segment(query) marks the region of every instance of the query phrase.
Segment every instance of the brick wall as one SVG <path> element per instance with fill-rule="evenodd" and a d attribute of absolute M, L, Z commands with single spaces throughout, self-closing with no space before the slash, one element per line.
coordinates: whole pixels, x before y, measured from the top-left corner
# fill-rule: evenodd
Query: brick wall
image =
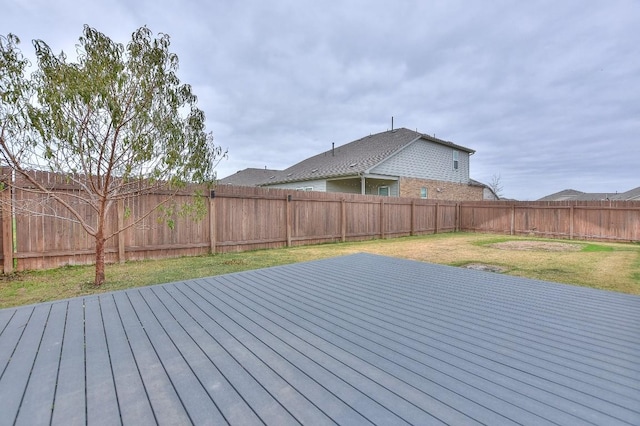
<path fill-rule="evenodd" d="M 483 188 L 478 186 L 473 186 L 466 184 L 461 184 L 457 183 L 413 178 L 400 178 L 400 197 L 408 197 L 421 198 L 421 188 L 427 188 L 427 199 L 435 199 L 455 201 L 479 201 L 483 200 Z"/>

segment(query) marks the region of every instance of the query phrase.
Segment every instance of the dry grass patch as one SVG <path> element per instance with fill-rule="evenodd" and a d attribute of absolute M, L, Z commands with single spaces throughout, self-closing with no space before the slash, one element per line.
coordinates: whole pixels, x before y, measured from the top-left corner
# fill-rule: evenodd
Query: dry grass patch
<path fill-rule="evenodd" d="M 550 251 L 554 252 L 579 251 L 583 249 L 584 245 L 560 242 L 538 241 L 506 241 L 488 245 L 492 247 L 505 250 L 516 250 L 539 251 Z"/>
<path fill-rule="evenodd" d="M 457 233 L 385 240 L 378 240 L 359 244 L 337 245 L 336 255 L 360 251 L 446 265 L 467 267 L 469 265 L 478 264 L 511 275 L 591 287 L 633 294 L 640 294 L 640 246 L 632 244 L 612 243 L 569 242 L 530 239 L 526 237 L 498 237 L 494 235 Z M 315 250 L 324 250 L 324 246 L 316 246 Z"/>

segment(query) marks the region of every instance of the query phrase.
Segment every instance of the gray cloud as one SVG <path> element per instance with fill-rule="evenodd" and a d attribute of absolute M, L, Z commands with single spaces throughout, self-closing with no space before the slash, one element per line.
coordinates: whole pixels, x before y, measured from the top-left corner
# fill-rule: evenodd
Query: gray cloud
<path fill-rule="evenodd" d="M 85 22 L 123 43 L 134 29 L 142 25 L 171 35 L 173 51 L 180 57 L 180 78 L 193 85 L 217 142 L 229 149 L 230 158 L 219 165 L 220 177 L 247 167 L 284 168 L 309 156 L 360 137 L 388 129 L 393 115 L 397 126 L 415 129 L 477 150 L 471 162 L 472 178 L 486 182 L 499 173 L 507 196 L 530 200 L 567 188 L 593 192 L 624 191 L 640 185 L 637 162 L 640 157 L 640 103 L 636 94 L 640 81 L 640 49 L 636 34 L 640 23 L 640 9 L 634 0 L 605 2 L 549 1 L 479 3 L 458 1 L 359 1 L 333 2 L 291 1 L 217 1 L 212 3 L 200 1 L 62 2 L 21 2 L 10 0 L 0 18 L 0 27 L 25 39 L 42 38 L 56 50 L 72 50 Z"/>

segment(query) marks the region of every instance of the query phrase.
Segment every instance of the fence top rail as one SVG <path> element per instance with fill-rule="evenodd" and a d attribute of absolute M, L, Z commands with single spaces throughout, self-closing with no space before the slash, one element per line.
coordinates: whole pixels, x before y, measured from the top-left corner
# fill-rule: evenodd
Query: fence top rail
<path fill-rule="evenodd" d="M 245 194 L 247 195 L 239 194 L 221 194 L 216 191 L 214 198 L 242 199 L 252 199 L 275 200 L 280 200 L 280 201 L 284 200 L 286 201 L 288 197 L 286 195 L 282 196 L 276 195 L 269 195 L 267 194 L 263 195 L 259 195 Z M 322 200 L 325 201 L 327 200 Z"/>
<path fill-rule="evenodd" d="M 581 210 L 617 210 L 640 211 L 640 205 L 634 206 L 623 206 L 591 205 L 539 205 L 507 204 L 482 204 L 461 202 L 460 205 L 463 208 L 476 208 L 499 209 L 531 209 L 562 210 L 578 209 Z"/>
<path fill-rule="evenodd" d="M 467 205 L 472 204 L 502 206 L 506 205 L 527 206 L 546 206 L 557 207 L 561 206 L 588 207 L 640 207 L 640 200 L 609 200 L 583 201 L 577 200 L 555 201 L 528 201 L 506 200 L 487 200 L 483 201 L 464 201 L 460 203 Z"/>
<path fill-rule="evenodd" d="M 382 196 L 367 194 L 356 194 L 306 191 L 298 191 L 290 189 L 249 187 L 223 186 L 217 186 L 212 195 L 215 198 L 253 199 L 303 201 L 317 202 L 338 202 L 372 204 L 406 205 L 427 206 L 455 207 L 459 204 L 453 201 Z"/>
<path fill-rule="evenodd" d="M 638 206 L 587 206 L 583 206 L 577 205 L 579 206 L 571 206 L 575 209 L 588 210 L 623 210 L 636 211 L 640 211 L 640 205 Z"/>

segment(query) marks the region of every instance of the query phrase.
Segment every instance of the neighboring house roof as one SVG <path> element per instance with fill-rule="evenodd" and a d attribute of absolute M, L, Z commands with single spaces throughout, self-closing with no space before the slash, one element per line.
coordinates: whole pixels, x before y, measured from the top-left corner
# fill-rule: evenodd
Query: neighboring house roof
<path fill-rule="evenodd" d="M 247 168 L 239 171 L 234 174 L 219 180 L 218 179 L 218 184 L 226 185 L 247 186 L 256 186 L 263 182 L 267 181 L 272 176 L 282 173 L 282 171 L 269 169 Z"/>
<path fill-rule="evenodd" d="M 620 200 L 640 200 L 640 187 L 638 187 L 623 193 L 618 194 L 613 197 L 613 199 Z"/>
<path fill-rule="evenodd" d="M 555 193 L 551 194 L 541 198 L 537 201 L 556 201 L 575 200 L 579 196 L 586 193 L 571 189 L 566 189 Z"/>
<path fill-rule="evenodd" d="M 397 129 L 367 136 L 349 143 L 324 152 L 300 162 L 284 170 L 264 183 L 268 185 L 309 180 L 324 179 L 345 176 L 351 176 L 367 172 L 374 167 L 397 153 L 411 144 L 421 139 L 473 154 L 475 151 L 465 147 L 427 135 L 404 128 Z"/>
<path fill-rule="evenodd" d="M 540 199 L 539 201 L 570 201 L 574 200 L 579 201 L 595 201 L 604 200 L 610 197 L 612 193 L 587 193 L 571 189 L 567 189 Z"/>
<path fill-rule="evenodd" d="M 608 193 L 588 193 L 571 189 L 566 189 L 553 194 L 548 195 L 537 200 L 540 201 L 590 201 L 613 200 L 640 200 L 640 187 L 639 187 L 623 193 L 612 192 Z"/>
<path fill-rule="evenodd" d="M 639 424 L 640 353 L 637 342 L 640 305 L 639 296 L 362 253 L 341 257 L 133 289 L 0 310 L 0 424 L 277 424 L 552 424 Z"/>
<path fill-rule="evenodd" d="M 473 179 L 469 179 L 469 185 L 472 186 L 476 186 L 491 189 L 489 186 L 481 182 L 477 181 Z M 494 191 L 492 190 L 491 190 L 492 192 Z"/>
<path fill-rule="evenodd" d="M 469 185 L 472 186 L 481 187 L 490 192 L 490 193 L 495 200 L 499 200 L 501 199 L 490 186 L 483 183 L 475 180 L 473 179 L 469 179 Z"/>

